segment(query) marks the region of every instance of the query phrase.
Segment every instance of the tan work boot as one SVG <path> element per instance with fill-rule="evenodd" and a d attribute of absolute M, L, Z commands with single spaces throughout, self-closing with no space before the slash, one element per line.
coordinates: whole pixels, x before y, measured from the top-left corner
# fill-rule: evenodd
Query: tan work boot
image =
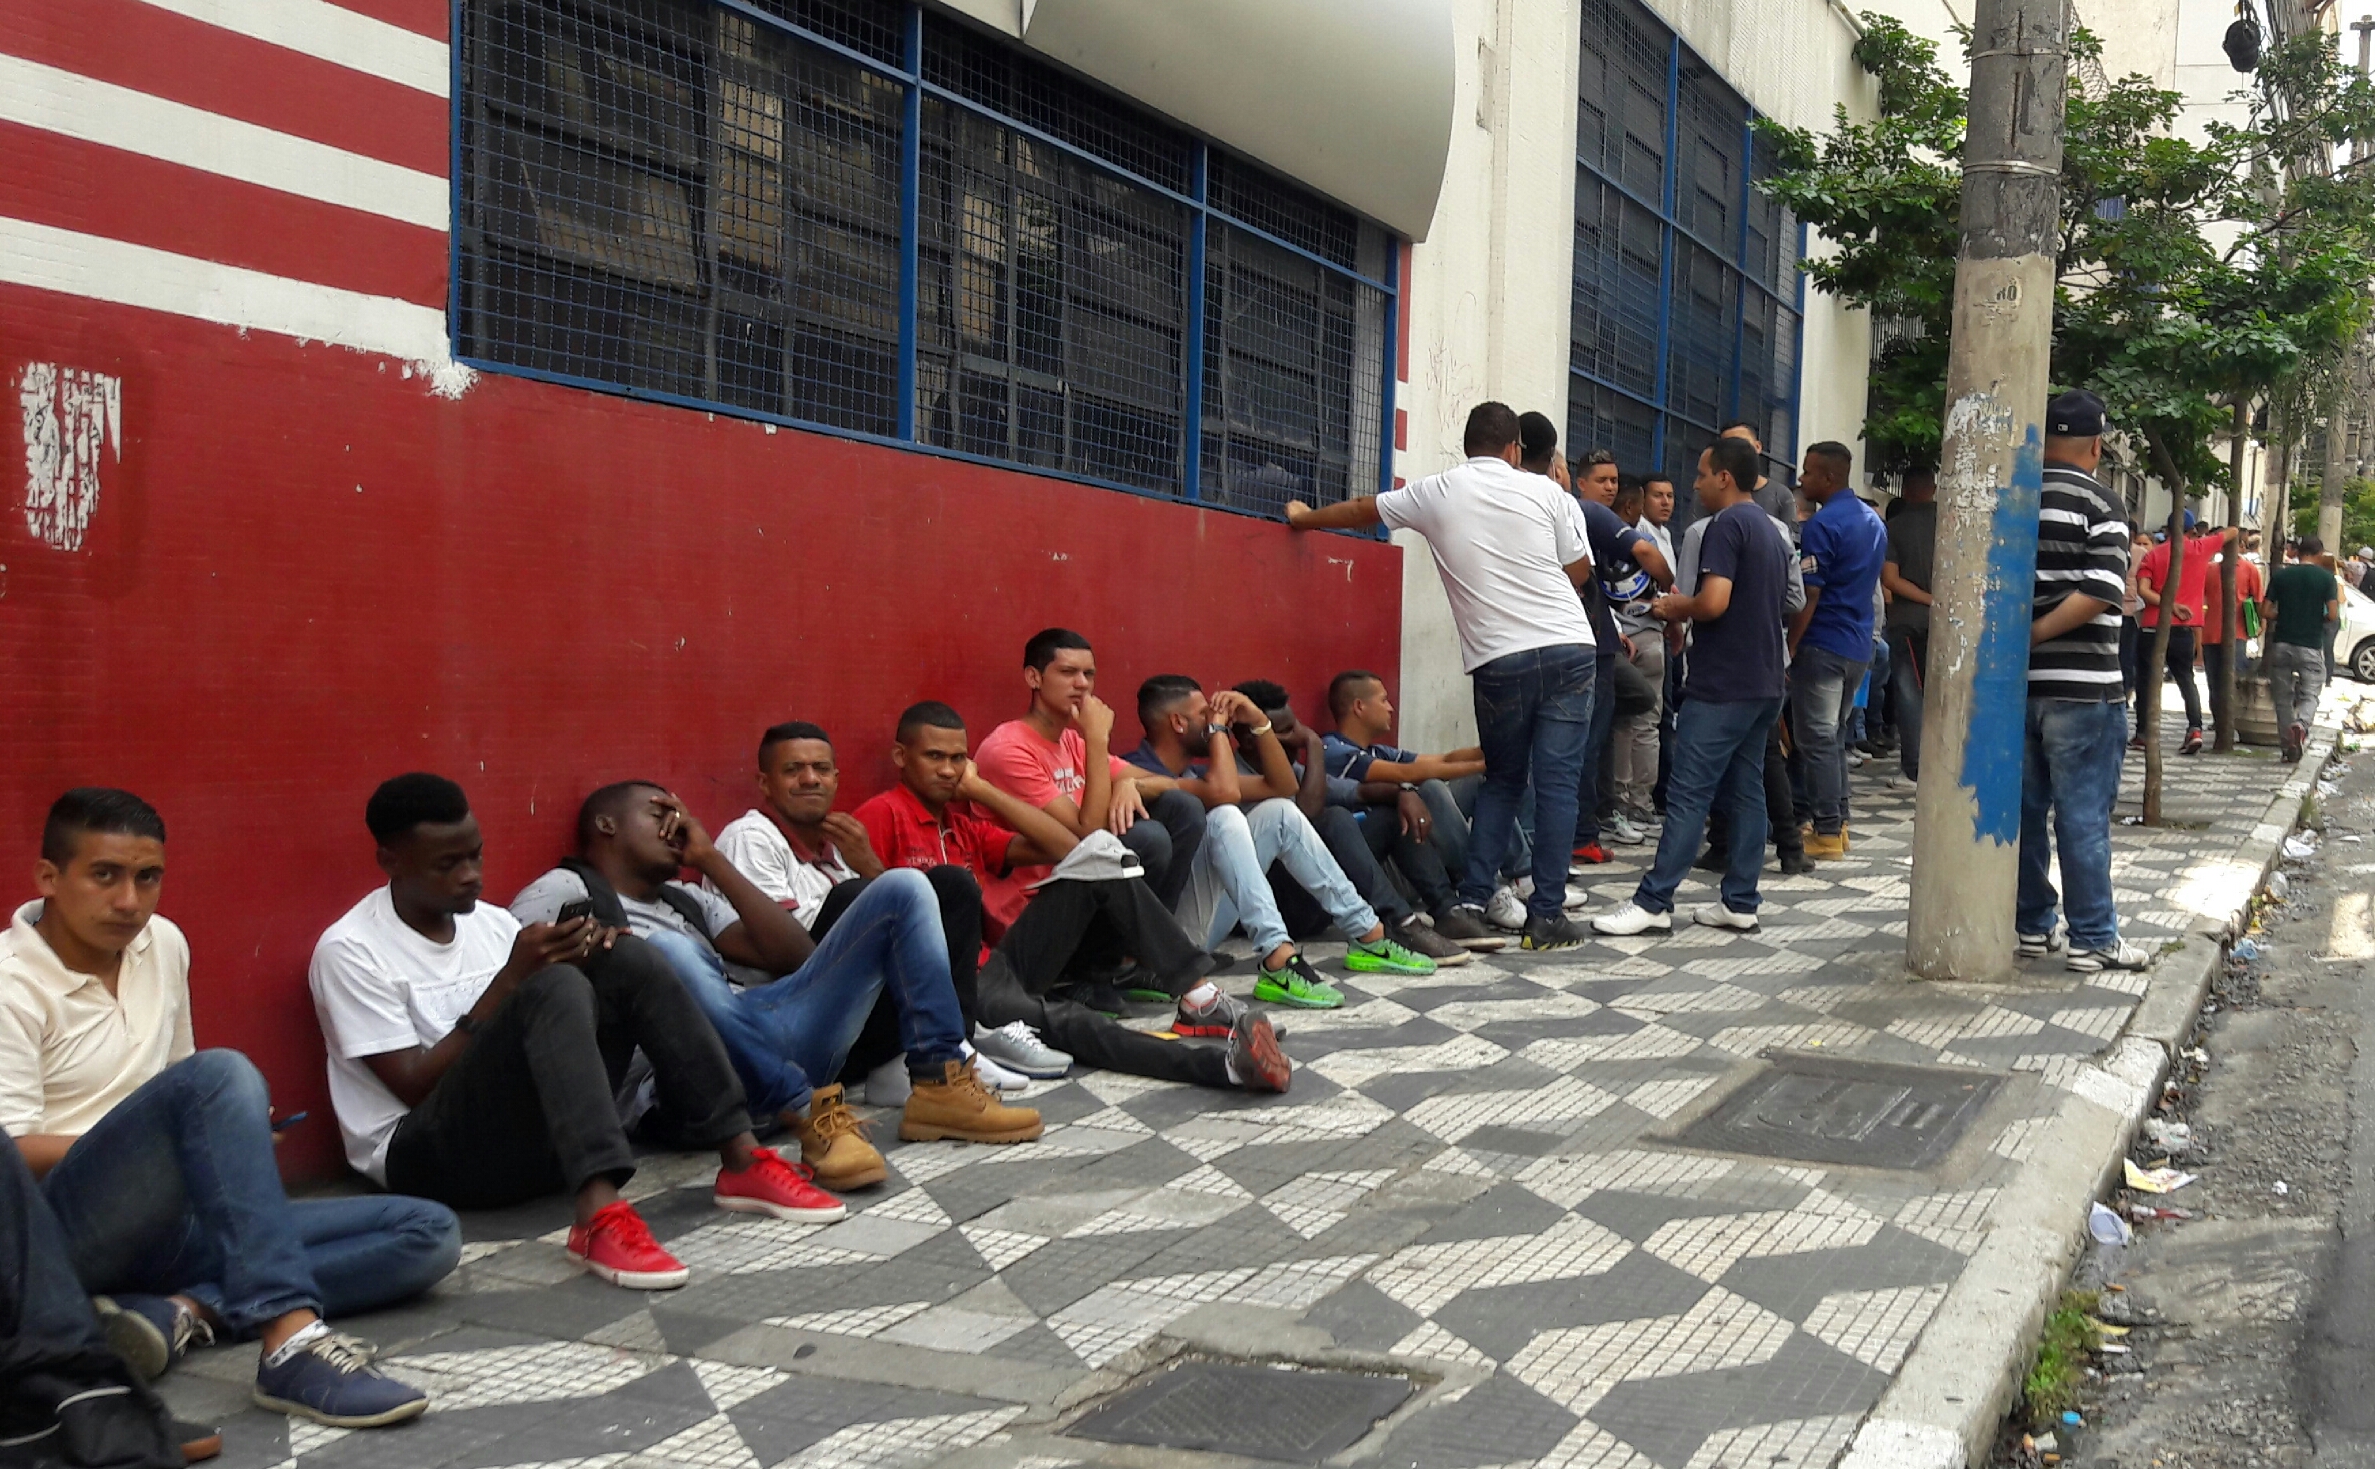
<path fill-rule="evenodd" d="M 1803 849 L 1806 856 L 1815 859 L 1835 859 L 1843 857 L 1847 851 L 1846 841 L 1843 833 L 1827 835 L 1809 832 L 1803 839 Z"/>
<path fill-rule="evenodd" d="M 947 1061 L 940 1081 L 916 1079 L 904 1112 L 898 1136 L 905 1141 L 955 1140 L 999 1144 L 1027 1142 L 1041 1137 L 1044 1128 L 1039 1113 L 1033 1109 L 1006 1106 L 981 1082 L 967 1059 Z"/>
<path fill-rule="evenodd" d="M 838 1084 L 815 1089 L 806 1115 L 787 1118 L 799 1140 L 802 1162 L 812 1170 L 816 1184 L 834 1192 L 882 1183 L 888 1176 L 884 1156 L 866 1139 L 863 1122 L 847 1107 L 843 1088 Z"/>

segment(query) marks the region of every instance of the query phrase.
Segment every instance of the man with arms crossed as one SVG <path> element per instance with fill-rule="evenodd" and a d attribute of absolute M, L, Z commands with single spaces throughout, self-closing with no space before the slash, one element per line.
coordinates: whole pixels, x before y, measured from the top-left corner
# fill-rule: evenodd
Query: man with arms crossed
<path fill-rule="evenodd" d="M 1552 481 L 1521 471 L 1518 416 L 1502 403 L 1486 402 L 1471 410 L 1464 435 L 1464 464 L 1380 496 L 1362 496 L 1316 510 L 1297 500 L 1286 505 L 1288 524 L 1297 529 L 1388 527 L 1415 531 L 1429 541 L 1461 639 L 1463 668 L 1472 678 L 1486 782 L 1479 796 L 1461 902 L 1480 908 L 1490 897 L 1530 779 L 1535 801 L 1534 885 L 1521 946 L 1536 950 L 1574 947 L 1584 938 L 1562 912 L 1570 854 L 1559 837 L 1573 829 L 1592 711 L 1595 672 L 1592 628 L 1576 589 L 1596 572 L 1575 502 Z"/>
<path fill-rule="evenodd" d="M 161 1375 L 196 1342 L 257 1338 L 262 1350 L 252 1394 L 259 1406 L 341 1427 L 379 1427 L 419 1416 L 428 1397 L 377 1372 L 361 1344 L 328 1330 L 323 1315 L 347 1316 L 419 1294 L 459 1261 L 459 1227 L 450 1211 L 421 1199 L 388 1197 L 291 1202 L 282 1190 L 266 1083 L 251 1062 L 235 1051 L 193 1048 L 187 940 L 173 922 L 156 915 L 165 871 L 165 824 L 150 804 L 122 789 L 80 788 L 63 794 L 49 810 L 34 879 L 41 898 L 20 906 L 0 944 L 0 1125 L 13 1137 L 60 1227 L 75 1274 L 100 1307 L 109 1341 L 146 1378 Z"/>

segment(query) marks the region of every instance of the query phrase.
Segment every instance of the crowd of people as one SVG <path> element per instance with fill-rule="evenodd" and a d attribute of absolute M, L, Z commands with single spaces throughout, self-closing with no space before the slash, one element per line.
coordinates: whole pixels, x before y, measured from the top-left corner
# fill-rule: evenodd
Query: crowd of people
<path fill-rule="evenodd" d="M 1851 851 L 1850 766 L 1897 740 L 1901 788 L 1917 782 L 1935 533 L 1934 482 L 1914 475 L 1884 517 L 1853 493 L 1850 449 L 1811 445 L 1794 491 L 1766 475 L 1754 425 L 1734 424 L 1699 453 L 1687 529 L 1676 534 L 1677 486 L 1595 450 L 1568 464 L 1549 419 L 1487 402 L 1469 415 L 1463 464 L 1380 496 L 1287 511 L 1295 528 L 1389 526 L 1430 542 L 1474 688 L 1477 744 L 1429 754 L 1397 746 L 1390 681 L 1356 668 L 1330 680 L 1322 731 L 1269 679 L 1213 690 L 1182 674 L 1148 677 L 1136 691 L 1137 746 L 1121 751 L 1088 638 L 1050 627 L 1022 649 L 1029 711 L 974 740 L 950 703 L 916 702 L 890 729 L 896 784 L 844 812 L 834 737 L 814 722 L 777 723 L 757 738 L 752 806 L 715 834 L 665 785 L 626 780 L 584 796 L 569 850 L 501 907 L 485 900 L 483 835 L 462 787 L 435 773 L 398 774 L 369 794 L 363 818 L 383 881 L 320 935 L 308 974 L 346 1160 L 378 1193 L 290 1201 L 273 1158 L 280 1118 L 258 1070 L 237 1052 L 194 1048 L 186 939 L 158 910 L 167 860 L 164 818 L 129 791 L 77 788 L 50 808 L 34 883 L 0 947 L 0 1254 L 14 1341 L 48 1343 L 60 1386 L 115 1373 L 113 1389 L 72 1399 L 46 1431 L 173 1437 L 143 1386 L 207 1340 L 258 1339 L 257 1403 L 343 1428 L 402 1423 L 429 1403 L 329 1323 L 421 1293 L 457 1265 L 460 1211 L 566 1196 L 569 1258 L 612 1286 L 668 1290 L 690 1277 L 625 1196 L 640 1146 L 715 1153 L 718 1208 L 825 1225 L 890 1171 L 852 1101 L 895 1114 L 901 1141 L 1028 1145 L 1043 1122 L 1011 1095 L 1079 1064 L 1205 1087 L 1283 1094 L 1294 1076 L 1268 1008 L 1329 1009 L 1344 1001 L 1305 945 L 1333 933 L 1347 973 L 1416 977 L 1498 950 L 1560 951 L 1586 940 L 1584 878 L 1619 844 L 1656 846 L 1630 898 L 1587 922 L 1603 936 L 1670 932 L 1679 888 L 1693 866 L 1722 873 L 1696 923 L 1754 932 L 1769 842 L 1786 874 Z M 2050 406 L 2031 645 L 2018 922 L 2021 952 L 2087 971 L 2149 962 L 2117 933 L 2108 849 L 2137 637 L 2122 613 L 2174 606 L 2094 471 L 2104 429 L 2099 401 L 2069 393 Z M 2286 709 L 2313 702 L 2336 585 L 2314 542 L 2256 593 Z M 1234 962 L 1251 962 L 1250 1001 L 1214 981 Z M 1161 1006 L 1167 1034 L 1123 1022 L 1143 1005 Z M 1250 961 L 1220 953 L 1242 930 Z"/>

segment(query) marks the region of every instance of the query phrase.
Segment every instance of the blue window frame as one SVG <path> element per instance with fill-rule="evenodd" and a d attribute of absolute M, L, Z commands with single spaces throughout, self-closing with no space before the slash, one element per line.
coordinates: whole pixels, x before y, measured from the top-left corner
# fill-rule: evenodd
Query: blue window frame
<path fill-rule="evenodd" d="M 456 357 L 477 366 L 829 431 L 1255 513 L 1276 514 L 1291 497 L 1325 503 L 1389 486 L 1397 239 L 1380 227 L 986 33 L 898 0 L 457 0 L 454 286 L 450 312 Z"/>
<path fill-rule="evenodd" d="M 1771 475 L 1794 484 L 1804 233 L 1792 214 L 1754 187 L 1767 165 L 1755 149 L 1748 104 L 1637 0 L 1582 0 L 1568 452 L 1609 448 L 1627 470 L 1663 469 L 1685 492 L 1681 518 L 1690 519 L 1687 491 L 1702 444 L 1727 422 L 1745 419 L 1760 425 Z"/>

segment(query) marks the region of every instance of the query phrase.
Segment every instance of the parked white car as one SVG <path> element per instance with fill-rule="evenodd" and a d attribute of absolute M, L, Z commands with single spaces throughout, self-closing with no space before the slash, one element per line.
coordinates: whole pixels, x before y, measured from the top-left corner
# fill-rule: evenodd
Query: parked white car
<path fill-rule="evenodd" d="M 2342 624 L 2336 643 L 2336 653 L 2344 669 L 2361 682 L 2375 683 L 2375 600 L 2345 584 L 2343 588 Z"/>

